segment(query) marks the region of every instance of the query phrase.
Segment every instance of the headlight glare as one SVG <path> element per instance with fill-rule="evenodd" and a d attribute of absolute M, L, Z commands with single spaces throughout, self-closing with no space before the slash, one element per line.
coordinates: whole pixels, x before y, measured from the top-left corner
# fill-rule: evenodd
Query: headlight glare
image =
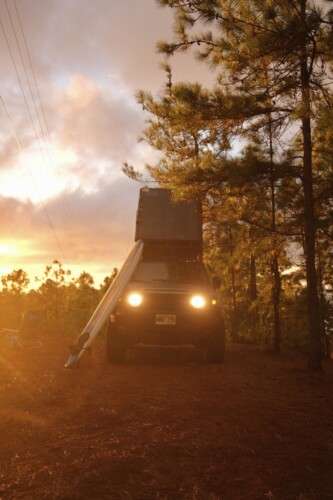
<path fill-rule="evenodd" d="M 202 295 L 196 294 L 191 297 L 190 302 L 191 306 L 197 309 L 201 309 L 205 307 L 207 303 L 207 302 L 204 296 Z"/>
<path fill-rule="evenodd" d="M 143 297 L 141 293 L 137 292 L 132 292 L 128 294 L 127 298 L 127 302 L 130 306 L 134 307 L 138 307 L 141 305 L 143 301 Z"/>

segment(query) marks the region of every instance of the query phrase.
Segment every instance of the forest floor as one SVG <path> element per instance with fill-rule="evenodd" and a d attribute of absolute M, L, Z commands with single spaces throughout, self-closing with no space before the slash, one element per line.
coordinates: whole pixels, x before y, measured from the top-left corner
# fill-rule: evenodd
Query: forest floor
<path fill-rule="evenodd" d="M 31 351 L 0 348 L 0 499 L 149 499 L 228 500 L 247 499 L 296 500 L 333 499 L 333 361 L 326 361 L 323 373 L 308 373 L 303 357 L 284 354 L 279 358 L 249 347 L 230 346 L 224 366 L 195 363 L 108 365 L 98 350 L 91 362 L 74 371 L 63 370 L 63 364 L 67 354 L 66 346 L 50 344 Z"/>

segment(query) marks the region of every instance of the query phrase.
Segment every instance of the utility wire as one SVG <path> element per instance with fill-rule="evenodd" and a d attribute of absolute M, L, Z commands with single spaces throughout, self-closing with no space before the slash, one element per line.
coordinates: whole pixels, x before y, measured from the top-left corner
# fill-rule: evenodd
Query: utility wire
<path fill-rule="evenodd" d="M 1 17 L 0 15 L 0 25 L 10 58 L 15 72 L 20 89 L 22 94 L 25 105 L 33 130 L 36 142 L 37 142 L 43 160 L 44 158 L 43 150 L 41 146 L 39 134 L 34 122 L 33 116 L 31 110 L 20 73 L 11 46 L 8 35 Z M 57 245 L 64 260 L 64 253 L 57 234 L 55 227 L 47 210 L 45 206 L 42 208 L 45 212 L 48 224 L 50 228 L 54 234 Z M 6 115 L 10 121 L 13 129 L 14 136 L 20 151 L 25 151 L 15 132 L 14 122 L 12 120 L 5 102 L 2 96 L 1 101 Z M 33 175 L 29 170 L 30 174 L 33 179 L 35 190 L 37 185 L 37 184 Z M 7 2 L 6 7 L 8 8 Z"/>
<path fill-rule="evenodd" d="M 8 0 L 4 0 L 5 5 L 7 13 L 15 40 L 18 53 L 22 67 L 24 75 L 25 75 L 31 100 L 32 105 L 32 109 L 34 109 L 39 127 L 40 128 L 41 136 L 44 137 L 44 132 L 43 125 L 40 119 L 40 116 L 38 106 L 36 105 L 35 98 L 32 88 L 24 56 L 22 51 L 21 46 L 13 19 L 8 3 Z"/>
<path fill-rule="evenodd" d="M 43 124 L 41 119 L 38 105 L 36 104 L 35 97 L 32 87 L 28 71 L 23 53 L 11 12 L 8 4 L 8 0 L 4 0 L 5 5 L 7 13 L 15 40 L 18 53 L 27 84 L 32 106 L 32 110 L 34 110 L 40 130 L 36 129 L 34 122 L 33 123 L 35 133 L 40 149 L 41 154 L 43 157 L 44 161 L 46 160 L 50 161 L 48 150 L 43 148 L 47 143 L 48 139 L 45 135 Z M 32 113 L 28 113 L 32 122 L 33 120 Z M 43 144 L 43 138 L 45 142 Z"/>
<path fill-rule="evenodd" d="M 28 114 L 28 116 L 31 122 L 33 129 L 36 141 L 40 146 L 39 139 L 39 135 L 35 125 L 33 117 L 28 100 L 23 84 L 23 82 L 15 59 L 5 27 L 0 15 L 0 24 L 1 28 L 6 44 L 8 52 L 14 68 L 15 72 L 19 85 Z M 42 155 L 42 150 L 41 153 Z"/>
<path fill-rule="evenodd" d="M 30 49 L 28 44 L 27 39 L 23 25 L 21 15 L 17 6 L 16 0 L 13 0 L 13 3 L 19 28 L 25 49 L 34 84 L 38 102 L 39 100 L 39 105 L 42 118 L 42 122 L 43 122 L 46 135 L 49 142 L 50 134 L 49 129 L 42 101 L 36 73 L 32 59 Z"/>
<path fill-rule="evenodd" d="M 20 140 L 15 131 L 15 127 L 14 122 L 10 114 L 7 106 L 3 97 L 0 94 L 0 100 L 5 114 L 10 124 L 12 137 L 13 137 L 17 145 L 17 147 L 20 153 L 24 153 L 24 148 Z M 52 233 L 53 233 L 56 244 L 59 250 L 62 257 L 64 257 L 64 253 L 56 231 L 47 208 L 41 201 L 40 205 L 46 217 L 47 222 Z M 28 167 L 28 171 L 32 179 L 34 185 L 38 193 L 38 188 L 34 177 L 32 172 Z"/>
<path fill-rule="evenodd" d="M 0 15 L 0 25 L 6 44 L 8 52 L 14 68 L 17 79 L 19 85 L 32 127 L 36 141 L 38 145 L 42 160 L 45 160 L 45 152 L 42 146 L 42 140 L 34 121 L 33 115 L 23 83 L 17 63 L 13 52 L 5 26 Z M 7 1 L 5 0 L 5 4 L 7 12 L 14 35 L 18 52 L 24 73 L 27 81 L 32 104 L 35 105 L 35 112 L 43 136 L 44 132 L 38 112 L 38 109 L 35 103 L 34 96 L 23 55 L 9 7 Z M 53 233 L 58 247 L 63 260 L 65 261 L 64 252 L 59 240 L 54 224 L 51 219 L 50 215 L 45 205 L 41 204 L 46 216 L 48 225 Z M 24 150 L 22 144 L 15 133 L 14 123 L 10 115 L 3 97 L 1 97 L 2 105 L 8 118 L 11 123 L 15 139 L 18 145 L 20 152 Z M 35 189 L 39 191 L 36 181 L 31 171 L 29 169 L 30 176 L 32 177 Z"/>
<path fill-rule="evenodd" d="M 21 49 L 19 48 L 20 55 L 26 76 L 30 91 L 31 98 L 34 104 L 40 127 L 44 141 L 50 147 L 46 149 L 47 157 L 51 164 L 55 167 L 57 163 L 51 145 L 50 132 L 42 100 L 39 86 L 37 76 L 33 62 L 30 49 L 19 9 L 18 8 L 16 0 L 13 0 L 13 3 L 15 12 L 20 35 L 21 37 L 27 58 L 27 63 L 32 75 L 31 79 L 35 92 L 35 97 L 32 89 L 30 80 L 28 77 L 28 72 Z M 20 45 L 15 27 L 8 4 L 8 0 L 5 0 L 7 12 L 10 20 L 18 48 Z M 70 213 L 66 199 L 65 201 L 65 213 L 67 221 Z M 35 98 L 36 96 L 37 104 Z"/>

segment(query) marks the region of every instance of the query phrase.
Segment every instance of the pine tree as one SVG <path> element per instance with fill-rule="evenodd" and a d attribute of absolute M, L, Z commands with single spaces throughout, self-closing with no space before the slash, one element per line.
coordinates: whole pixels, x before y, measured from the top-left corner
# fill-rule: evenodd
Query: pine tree
<path fill-rule="evenodd" d="M 214 94 L 202 90 L 199 85 L 178 84 L 173 86 L 168 85 L 164 94 L 155 100 L 149 93 L 140 92 L 139 99 L 144 109 L 150 113 L 150 119 L 143 136 L 146 141 L 163 153 L 162 159 L 156 164 L 148 167 L 150 174 L 164 186 L 172 188 L 179 196 L 199 197 L 204 203 L 207 241 L 212 242 L 213 249 L 223 246 L 231 249 L 219 257 L 229 267 L 229 285 L 225 280 L 225 286 L 229 287 L 232 299 L 230 321 L 232 336 L 236 336 L 237 301 L 234 244 L 230 244 L 230 238 L 237 241 L 237 245 L 243 252 L 243 260 L 247 262 L 247 255 L 251 253 L 253 262 L 261 255 L 254 256 L 260 240 L 265 253 L 272 253 L 272 242 L 276 263 L 279 247 L 283 248 L 284 242 L 275 235 L 276 226 L 272 227 L 269 215 L 274 208 L 274 222 L 276 217 L 275 197 L 275 184 L 272 194 L 272 169 L 278 171 L 281 167 L 274 163 L 270 155 L 257 145 L 247 148 L 242 157 L 235 159 L 228 156 L 231 138 L 239 132 L 239 120 L 228 119 L 211 122 L 203 105 L 203 113 L 196 113 L 193 119 L 193 107 L 201 102 L 206 103 Z M 273 296 L 274 310 L 274 347 L 278 352 L 280 345 L 279 299 L 280 293 L 280 276 L 277 268 L 278 292 Z M 255 313 L 257 299 L 247 295 L 248 309 L 253 321 L 253 337 L 256 328 Z M 238 223 L 251 227 L 251 239 L 244 235 L 244 231 Z M 273 271 L 273 295 L 276 289 L 276 275 Z M 128 175 L 136 177 L 133 169 L 126 168 Z M 252 138 L 260 142 L 261 138 L 252 131 Z M 244 248 L 240 240 L 248 241 L 248 248 Z M 273 136 L 273 125 L 271 131 L 271 140 Z M 272 272 L 272 262 L 268 265 Z M 282 165 L 283 174 L 286 168 Z M 239 260 L 241 252 L 237 252 Z"/>
<path fill-rule="evenodd" d="M 161 4 L 174 8 L 176 22 L 175 41 L 171 43 L 160 43 L 160 50 L 168 55 L 195 46 L 199 47 L 199 56 L 220 69 L 219 82 L 223 89 L 232 89 L 233 95 L 226 106 L 226 91 L 216 91 L 214 99 L 198 103 L 197 110 L 202 113 L 203 106 L 212 120 L 239 119 L 244 125 L 244 119 L 248 120 L 248 126 L 252 127 L 257 118 L 270 114 L 272 121 L 278 120 L 286 124 L 299 123 L 302 137 L 302 149 L 303 163 L 302 168 L 305 252 L 310 343 L 309 366 L 314 369 L 320 369 L 322 356 L 320 318 L 320 307 L 318 295 L 318 282 L 316 268 L 316 237 L 317 223 L 313 191 L 313 152 L 312 129 L 313 113 L 321 96 L 331 99 L 327 89 L 327 66 L 331 57 L 330 46 L 332 42 L 332 16 L 319 8 L 317 4 L 308 0 L 241 0 L 236 3 L 230 0 L 160 0 Z M 201 34 L 194 29 L 203 23 L 211 23 L 214 29 Z M 270 73 L 268 94 L 265 87 L 265 67 Z M 240 97 L 244 102 L 240 107 Z"/>

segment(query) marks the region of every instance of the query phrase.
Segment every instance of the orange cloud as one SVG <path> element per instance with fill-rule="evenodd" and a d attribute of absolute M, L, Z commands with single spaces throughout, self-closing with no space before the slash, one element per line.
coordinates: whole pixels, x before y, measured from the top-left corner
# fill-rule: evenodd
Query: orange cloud
<path fill-rule="evenodd" d="M 17 248 L 15 252 L 0 255 L 0 268 L 27 268 L 33 266 L 42 267 L 56 258 L 70 267 L 72 266 L 94 272 L 98 268 L 106 274 L 122 262 L 133 241 L 136 205 L 138 193 L 138 187 L 125 179 L 120 179 L 112 183 L 104 184 L 97 192 L 88 194 L 79 189 L 75 192 L 63 194 L 41 206 L 37 207 L 29 202 L 22 202 L 12 199 L 0 198 L 0 223 L 2 228 L 1 242 L 11 241 L 12 248 L 17 241 Z M 48 223 L 47 214 L 52 218 L 53 230 Z"/>

